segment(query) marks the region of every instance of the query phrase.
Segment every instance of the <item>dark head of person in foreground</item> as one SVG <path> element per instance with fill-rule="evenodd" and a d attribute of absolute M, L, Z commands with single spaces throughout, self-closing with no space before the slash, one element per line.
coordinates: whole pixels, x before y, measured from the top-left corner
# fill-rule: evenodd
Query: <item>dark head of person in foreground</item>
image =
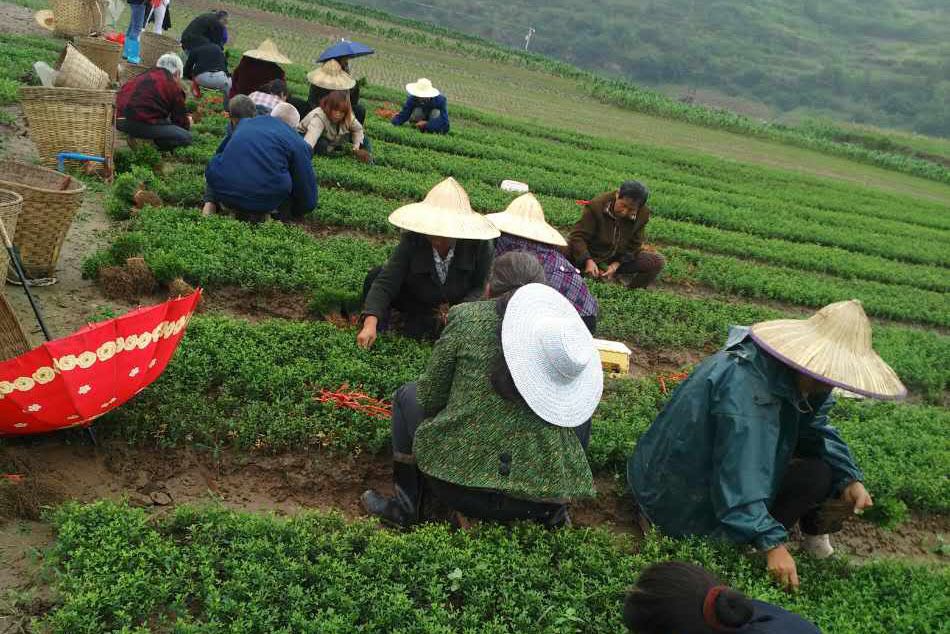
<path fill-rule="evenodd" d="M 722 584 L 716 577 L 700 566 L 689 563 L 672 561 L 654 564 L 644 570 L 633 588 L 627 593 L 623 610 L 624 625 L 634 634 L 712 634 L 722 632 L 743 632 L 747 634 L 821 634 L 816 626 L 795 614 L 773 605 L 750 599 L 740 592 Z"/>

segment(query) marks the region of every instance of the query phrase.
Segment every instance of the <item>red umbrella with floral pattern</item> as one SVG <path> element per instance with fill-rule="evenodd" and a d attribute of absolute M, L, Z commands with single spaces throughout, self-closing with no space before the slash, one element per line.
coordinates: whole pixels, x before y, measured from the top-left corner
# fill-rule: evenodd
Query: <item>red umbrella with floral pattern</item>
<path fill-rule="evenodd" d="M 201 295 L 199 290 L 191 295 L 153 306 L 140 308 L 114 319 L 90 325 L 70 336 L 45 343 L 27 353 L 0 363 L 0 436 L 44 433 L 77 426 L 87 426 L 97 418 L 123 404 L 154 381 L 162 372 L 175 351 Z"/>

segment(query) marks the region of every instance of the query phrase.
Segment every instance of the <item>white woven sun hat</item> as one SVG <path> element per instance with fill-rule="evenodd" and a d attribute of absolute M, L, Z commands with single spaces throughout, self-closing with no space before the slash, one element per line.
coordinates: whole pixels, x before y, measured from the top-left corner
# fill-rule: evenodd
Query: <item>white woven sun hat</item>
<path fill-rule="evenodd" d="M 904 398 L 908 392 L 894 371 L 872 348 L 871 325 L 859 300 L 850 300 L 831 304 L 823 308 L 810 318 L 802 320 L 786 319 L 761 322 L 752 326 L 750 332 L 753 339 L 769 353 L 784 363 L 820 381 L 867 397 L 892 400 Z"/>
<path fill-rule="evenodd" d="M 590 419 L 599 404 L 603 389 L 603 376 L 599 355 L 592 336 L 571 303 L 556 290 L 544 284 L 533 283 L 522 287 L 515 292 L 508 303 L 502 325 L 502 344 L 504 357 L 518 391 L 534 413 L 547 422 L 559 427 L 574 428 Z"/>
<path fill-rule="evenodd" d="M 441 94 L 439 90 L 434 87 L 429 79 L 425 78 L 419 78 L 416 82 L 410 83 L 406 85 L 406 91 L 412 96 L 420 98 L 433 98 L 438 96 Z"/>
<path fill-rule="evenodd" d="M 319 67 L 308 73 L 307 78 L 310 83 L 318 87 L 330 90 L 348 90 L 352 88 L 357 84 L 356 80 L 342 69 L 342 67 L 337 60 L 329 60 Z"/>
<path fill-rule="evenodd" d="M 247 57 L 279 64 L 291 64 L 292 60 L 282 54 L 272 40 L 266 39 L 255 49 L 246 51 L 243 55 Z"/>
<path fill-rule="evenodd" d="M 504 212 L 486 215 L 487 219 L 502 232 L 547 244 L 558 246 L 567 246 L 567 242 L 560 232 L 546 222 L 542 206 L 533 194 L 528 193 L 514 199 Z"/>
<path fill-rule="evenodd" d="M 402 229 L 426 235 L 460 239 L 489 240 L 497 237 L 501 234 L 486 218 L 472 209 L 467 193 L 454 178 L 449 177 L 431 189 L 422 202 L 409 204 L 399 208 L 390 214 L 388 219 L 391 224 Z"/>

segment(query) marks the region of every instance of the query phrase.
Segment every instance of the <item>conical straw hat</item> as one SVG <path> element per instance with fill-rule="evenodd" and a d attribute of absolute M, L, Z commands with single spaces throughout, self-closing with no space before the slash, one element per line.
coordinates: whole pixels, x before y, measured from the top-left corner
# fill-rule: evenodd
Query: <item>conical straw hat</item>
<path fill-rule="evenodd" d="M 560 232 L 546 222 L 543 209 L 539 202 L 533 194 L 527 193 L 516 198 L 507 208 L 504 212 L 486 215 L 487 219 L 502 232 L 547 244 L 558 246 L 566 246 L 567 242 Z"/>
<path fill-rule="evenodd" d="M 49 10 L 40 10 L 35 13 L 34 17 L 38 25 L 47 30 L 52 31 L 55 29 L 55 19 L 53 11 Z"/>
<path fill-rule="evenodd" d="M 307 78 L 310 83 L 320 88 L 331 90 L 348 90 L 352 88 L 356 85 L 356 81 L 348 74 L 344 71 L 338 61 L 334 60 L 329 60 L 319 67 L 308 73 Z"/>
<path fill-rule="evenodd" d="M 292 60 L 280 53 L 276 45 L 270 39 L 266 39 L 255 49 L 249 50 L 244 53 L 245 56 L 264 61 L 272 62 L 278 64 L 291 64 Z"/>
<path fill-rule="evenodd" d="M 859 300 L 850 300 L 830 304 L 806 320 L 783 319 L 763 322 L 753 325 L 750 332 L 753 339 L 768 352 L 786 364 L 822 382 L 865 396 L 882 399 L 900 399 L 906 396 L 907 390 L 895 373 L 872 348 L 871 325 Z"/>
<path fill-rule="evenodd" d="M 422 202 L 406 205 L 395 210 L 389 217 L 389 222 L 395 226 L 410 231 L 427 235 L 459 239 L 487 240 L 498 237 L 500 233 L 485 217 L 475 212 L 471 207 L 468 195 L 458 182 L 453 178 L 449 177 L 430 190 Z"/>

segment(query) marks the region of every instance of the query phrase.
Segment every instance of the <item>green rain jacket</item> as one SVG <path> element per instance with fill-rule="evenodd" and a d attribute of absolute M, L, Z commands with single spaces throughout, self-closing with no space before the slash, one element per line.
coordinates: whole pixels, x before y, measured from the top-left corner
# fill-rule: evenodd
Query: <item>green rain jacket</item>
<path fill-rule="evenodd" d="M 751 543 L 759 550 L 768 550 L 787 540 L 787 531 L 768 511 L 778 491 L 787 464 L 795 456 L 821 458 L 833 469 L 833 494 L 837 495 L 851 482 L 864 479 L 842 437 L 828 422 L 828 413 L 835 401 L 832 396 L 810 400 L 802 398 L 796 384 L 796 372 L 762 350 L 748 335 L 748 328 L 732 327 L 725 348 L 702 362 L 674 393 L 670 401 L 638 443 L 627 467 L 628 483 L 645 516 L 663 532 L 669 536 L 703 535 L 739 543 Z"/>

